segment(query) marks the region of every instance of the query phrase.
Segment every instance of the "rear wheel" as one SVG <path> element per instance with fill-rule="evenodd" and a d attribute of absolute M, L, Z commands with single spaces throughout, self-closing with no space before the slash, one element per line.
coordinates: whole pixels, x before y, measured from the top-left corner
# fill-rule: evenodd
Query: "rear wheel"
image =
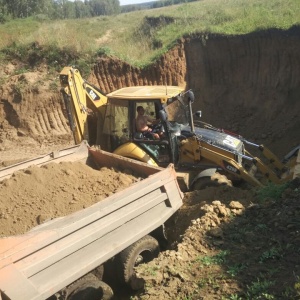
<path fill-rule="evenodd" d="M 119 276 L 121 281 L 130 287 L 134 290 L 140 289 L 143 285 L 142 281 L 135 278 L 134 273 L 134 267 L 140 264 L 149 262 L 150 261 L 157 257 L 160 251 L 159 244 L 157 240 L 149 235 L 147 235 L 142 238 L 127 248 L 122 251 L 118 256 L 119 264 Z"/>
<path fill-rule="evenodd" d="M 66 288 L 66 295 L 65 299 L 70 300 L 108 300 L 113 298 L 113 292 L 109 285 L 100 280 L 92 274 L 87 274 L 87 275 L 78 280 Z"/>
<path fill-rule="evenodd" d="M 203 177 L 199 178 L 194 184 L 193 183 L 192 190 L 199 190 L 204 189 L 207 187 L 229 186 L 233 187 L 232 186 L 232 182 L 226 176 L 216 172 L 212 176 L 208 177 Z"/>

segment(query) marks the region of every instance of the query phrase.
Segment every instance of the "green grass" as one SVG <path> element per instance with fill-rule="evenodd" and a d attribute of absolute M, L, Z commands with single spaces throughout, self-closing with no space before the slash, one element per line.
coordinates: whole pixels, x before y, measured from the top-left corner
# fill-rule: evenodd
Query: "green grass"
<path fill-rule="evenodd" d="M 260 257 L 260 261 L 258 262 L 262 263 L 266 261 L 266 260 L 275 259 L 279 259 L 282 255 L 280 249 L 276 248 L 277 247 L 272 247 L 271 249 L 264 251 Z"/>
<path fill-rule="evenodd" d="M 203 0 L 194 2 L 170 6 L 156 9 L 131 12 L 108 17 L 106 16 L 86 19 L 49 21 L 45 20 L 39 21 L 33 18 L 13 20 L 0 25 L 0 51 L 14 44 L 18 47 L 35 43 L 43 47 L 56 47 L 62 50 L 67 49 L 78 54 L 78 56 L 90 59 L 104 52 L 118 57 L 136 66 L 146 66 L 175 44 L 178 39 L 184 36 L 191 35 L 202 37 L 204 44 L 208 33 L 214 33 L 230 35 L 243 34 L 270 28 L 287 29 L 294 25 L 299 25 L 300 15 L 300 9 L 299 0 L 270 0 L 266 1 L 256 0 Z M 70 63 L 66 58 L 65 64 Z"/>
<path fill-rule="evenodd" d="M 204 256 L 196 258 L 196 262 L 200 263 L 200 265 L 206 266 L 213 265 L 218 264 L 216 265 L 222 264 L 226 261 L 226 257 L 229 253 L 229 251 L 222 251 L 220 252 L 214 256 Z"/>
<path fill-rule="evenodd" d="M 257 193 L 258 199 L 259 201 L 264 202 L 266 198 L 267 199 L 272 198 L 270 199 L 276 200 L 280 199 L 281 196 L 284 190 L 288 187 L 288 183 L 280 184 L 269 183 L 269 184 L 263 187 L 258 189 Z"/>
<path fill-rule="evenodd" d="M 275 299 L 274 296 L 268 293 L 269 289 L 276 283 L 262 278 L 257 278 L 257 280 L 252 282 L 248 285 L 247 286 L 246 299 L 252 300 L 261 299 Z"/>

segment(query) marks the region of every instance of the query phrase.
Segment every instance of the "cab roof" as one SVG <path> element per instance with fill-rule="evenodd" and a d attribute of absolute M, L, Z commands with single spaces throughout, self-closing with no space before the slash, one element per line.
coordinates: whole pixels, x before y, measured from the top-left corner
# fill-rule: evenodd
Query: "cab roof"
<path fill-rule="evenodd" d="M 148 99 L 162 99 L 164 103 L 167 99 L 168 99 L 176 96 L 182 92 L 184 91 L 184 89 L 178 86 L 167 86 L 158 85 L 154 86 L 139 86 L 120 88 L 122 89 L 117 90 L 106 95 L 107 97 L 114 98 L 132 100 L 143 99 L 147 100 Z"/>

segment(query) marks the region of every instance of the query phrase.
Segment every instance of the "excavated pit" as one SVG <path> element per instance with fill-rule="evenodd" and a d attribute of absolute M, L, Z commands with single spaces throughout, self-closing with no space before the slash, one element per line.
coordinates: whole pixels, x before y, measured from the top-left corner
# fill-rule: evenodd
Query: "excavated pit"
<path fill-rule="evenodd" d="M 194 91 L 196 100 L 192 108 L 202 111 L 202 120 L 215 126 L 235 132 L 256 143 L 262 143 L 270 147 L 280 157 L 299 144 L 300 114 L 300 50 L 299 28 L 295 27 L 287 31 L 273 30 L 259 32 L 241 36 L 228 36 L 212 35 L 182 38 L 175 47 L 163 56 L 155 63 L 144 69 L 137 68 L 115 58 L 108 57 L 99 59 L 95 65 L 90 76 L 86 78 L 89 82 L 98 86 L 106 93 L 125 86 L 165 84 L 183 86 Z M 30 72 L 19 75 L 13 75 L 17 67 L 16 63 L 5 66 L 0 72 L 4 82 L 0 88 L 0 150 L 2 163 L 19 158 L 26 158 L 68 145 L 73 143 L 64 111 L 64 107 L 59 88 L 58 76 L 46 80 L 47 72 L 42 67 L 36 72 Z"/>

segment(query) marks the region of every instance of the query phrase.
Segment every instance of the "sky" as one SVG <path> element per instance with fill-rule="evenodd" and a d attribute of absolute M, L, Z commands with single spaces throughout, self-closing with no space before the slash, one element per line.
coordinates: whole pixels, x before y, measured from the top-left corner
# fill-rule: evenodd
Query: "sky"
<path fill-rule="evenodd" d="M 120 5 L 135 4 L 144 3 L 154 1 L 152 0 L 119 0 L 120 4 Z M 75 0 L 69 0 L 73 2 Z"/>

